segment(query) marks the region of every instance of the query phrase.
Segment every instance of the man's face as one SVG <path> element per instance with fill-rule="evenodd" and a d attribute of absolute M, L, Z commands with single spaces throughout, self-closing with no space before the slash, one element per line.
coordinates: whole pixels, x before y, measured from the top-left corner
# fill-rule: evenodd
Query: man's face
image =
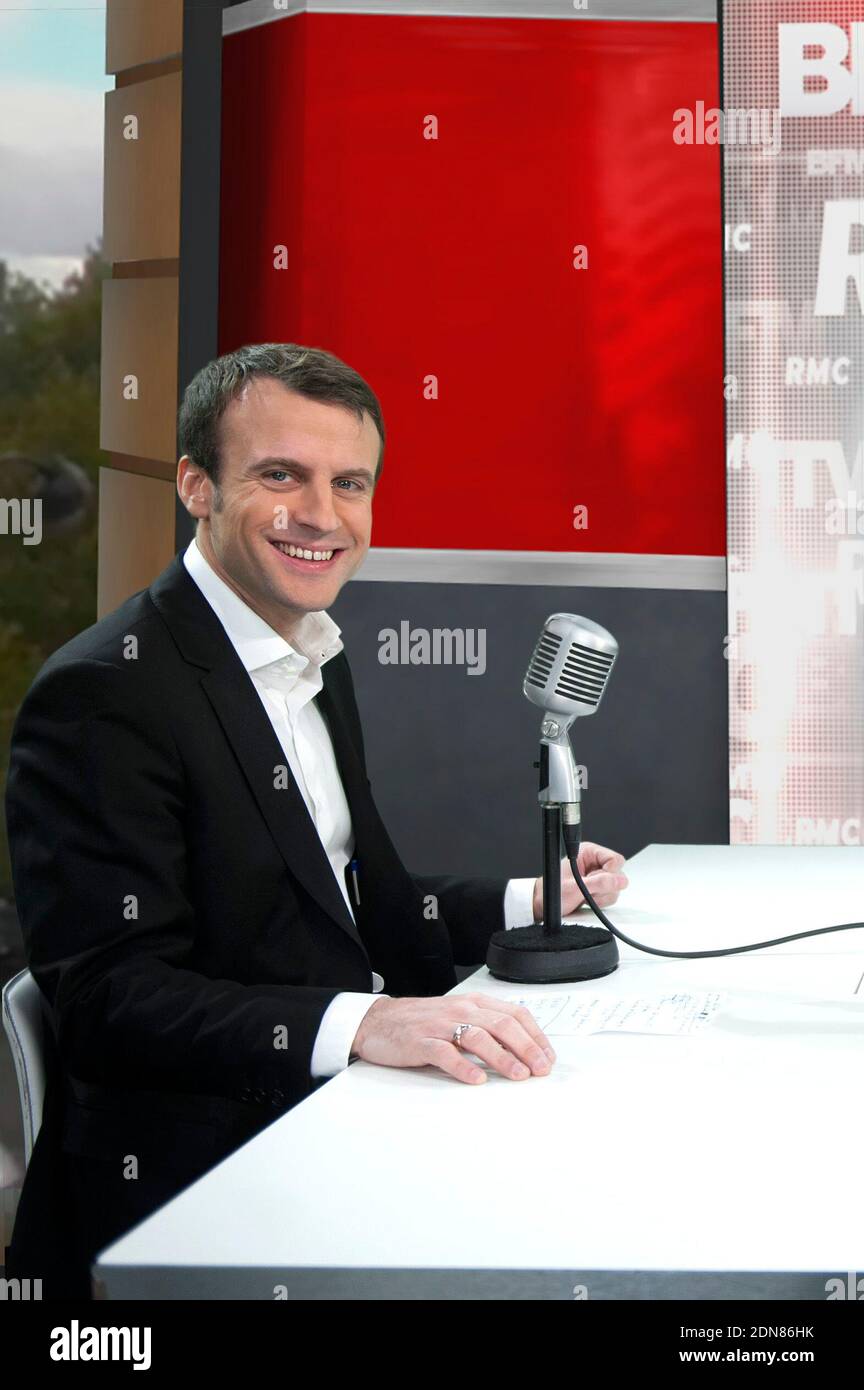
<path fill-rule="evenodd" d="M 217 573 L 276 630 L 287 631 L 307 612 L 327 609 L 364 558 L 370 544 L 374 479 L 380 444 L 377 428 L 368 413 L 360 420 L 346 408 L 307 399 L 272 378 L 255 378 L 227 408 L 220 422 L 218 490 L 196 469 L 180 467 L 182 497 L 198 520 L 197 543 Z"/>

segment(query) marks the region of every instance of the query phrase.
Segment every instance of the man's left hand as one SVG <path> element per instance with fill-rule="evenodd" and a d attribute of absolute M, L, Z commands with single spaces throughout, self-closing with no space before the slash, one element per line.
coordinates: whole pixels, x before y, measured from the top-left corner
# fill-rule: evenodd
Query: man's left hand
<path fill-rule="evenodd" d="M 629 880 L 621 871 L 625 862 L 624 856 L 607 848 L 591 842 L 584 842 L 581 846 L 577 858 L 578 868 L 587 888 L 598 906 L 605 909 L 617 901 L 619 894 L 628 884 Z M 570 915 L 584 902 L 583 895 L 577 885 L 567 858 L 561 860 L 561 906 L 562 916 Z M 543 911 L 542 878 L 538 878 L 535 883 L 533 899 L 533 910 L 535 922 L 542 920 Z"/>

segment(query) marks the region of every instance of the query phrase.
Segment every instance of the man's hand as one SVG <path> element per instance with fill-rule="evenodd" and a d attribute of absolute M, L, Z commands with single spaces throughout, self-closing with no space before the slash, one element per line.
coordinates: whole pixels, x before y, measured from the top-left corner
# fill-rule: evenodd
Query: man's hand
<path fill-rule="evenodd" d="M 628 885 L 628 878 L 621 872 L 625 859 L 621 854 L 591 842 L 584 842 L 580 848 L 577 859 L 579 871 L 588 889 L 598 906 L 605 909 L 616 902 L 620 891 Z M 568 860 L 564 858 L 561 862 L 561 908 L 563 916 L 572 914 L 584 900 L 573 876 Z M 535 921 L 541 921 L 543 913 L 542 877 L 536 880 L 533 899 L 533 912 Z"/>
<path fill-rule="evenodd" d="M 467 1084 L 486 1081 L 486 1072 L 465 1054 L 472 1053 L 502 1075 L 515 1080 L 548 1073 L 555 1058 L 554 1050 L 527 1008 L 476 993 L 432 998 L 387 998 L 376 1001 L 364 1016 L 354 1040 L 352 1054 L 375 1064 L 406 1068 L 432 1065 Z M 461 1022 L 473 1025 L 461 1037 L 461 1046 L 453 1042 L 453 1032 Z"/>

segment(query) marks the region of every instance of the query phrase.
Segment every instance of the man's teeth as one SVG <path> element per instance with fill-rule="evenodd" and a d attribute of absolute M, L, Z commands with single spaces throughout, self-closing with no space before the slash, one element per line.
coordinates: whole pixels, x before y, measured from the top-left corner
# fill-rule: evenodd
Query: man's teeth
<path fill-rule="evenodd" d="M 278 542 L 273 542 L 282 552 L 292 557 L 308 560 L 329 560 L 334 554 L 334 550 L 315 550 L 303 549 L 290 544 Z"/>

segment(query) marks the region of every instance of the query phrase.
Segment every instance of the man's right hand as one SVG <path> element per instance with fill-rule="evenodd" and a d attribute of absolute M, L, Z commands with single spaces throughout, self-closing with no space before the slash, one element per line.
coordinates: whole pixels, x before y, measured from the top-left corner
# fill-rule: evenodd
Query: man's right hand
<path fill-rule="evenodd" d="M 548 1073 L 555 1058 L 553 1048 L 527 1008 L 477 993 L 430 998 L 384 998 L 375 1002 L 363 1017 L 352 1047 L 352 1055 L 379 1065 L 408 1068 L 433 1065 L 462 1082 L 485 1083 L 487 1073 L 465 1054 L 472 1053 L 502 1075 L 515 1080 Z M 472 1027 L 461 1034 L 461 1046 L 453 1041 L 454 1030 L 464 1022 Z"/>

